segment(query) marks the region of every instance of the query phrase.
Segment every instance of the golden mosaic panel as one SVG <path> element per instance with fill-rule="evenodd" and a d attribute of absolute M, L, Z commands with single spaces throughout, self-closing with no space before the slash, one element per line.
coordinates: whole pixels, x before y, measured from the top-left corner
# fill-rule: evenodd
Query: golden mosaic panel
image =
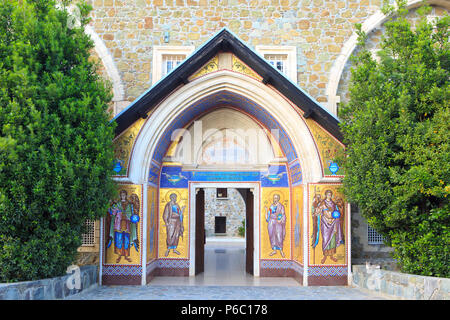
<path fill-rule="evenodd" d="M 291 259 L 291 232 L 290 199 L 290 188 L 262 188 L 261 222 L 261 259 Z"/>
<path fill-rule="evenodd" d="M 217 54 L 216 56 L 209 61 L 200 69 L 193 75 L 189 78 L 189 80 L 193 80 L 200 77 L 205 75 L 216 71 L 219 70 L 219 58 Z"/>
<path fill-rule="evenodd" d="M 346 223 L 347 207 L 344 201 L 344 197 L 340 190 L 341 184 L 309 184 L 308 214 L 309 224 L 308 228 L 309 236 L 309 243 L 308 247 L 309 253 L 309 265 L 345 265 L 347 260 L 346 253 L 346 240 L 347 228 Z"/>
<path fill-rule="evenodd" d="M 293 246 L 293 260 L 303 264 L 303 186 L 296 186 L 298 187 L 293 187 L 292 191 L 292 195 L 293 199 L 292 198 L 293 207 L 292 205 L 293 219 L 293 229 L 292 227 L 294 245 Z"/>
<path fill-rule="evenodd" d="M 114 175 L 119 176 L 126 176 L 131 153 L 135 140 L 145 121 L 146 120 L 141 118 L 137 121 L 118 137 L 113 141 L 114 151 Z"/>
<path fill-rule="evenodd" d="M 141 223 L 142 219 L 142 185 L 137 185 L 119 184 L 119 197 L 111 201 L 107 216 L 105 220 L 105 264 L 118 264 L 122 265 L 133 264 L 140 264 L 140 256 L 142 245 Z"/>
<path fill-rule="evenodd" d="M 232 70 L 251 77 L 259 81 L 261 81 L 262 79 L 263 78 L 254 71 L 238 58 L 234 55 L 232 57 Z"/>
<path fill-rule="evenodd" d="M 147 262 L 157 258 L 157 228 L 158 216 L 157 207 L 158 209 L 157 200 L 157 188 L 149 186 L 147 192 Z"/>
<path fill-rule="evenodd" d="M 330 164 L 334 162 L 335 159 L 338 154 L 344 151 L 344 146 L 337 141 L 334 137 L 319 126 L 315 121 L 310 119 L 306 119 L 307 124 L 310 129 L 315 140 L 318 148 L 322 163 L 324 175 L 329 176 L 333 175 L 329 168 Z M 336 175 L 340 176 L 344 175 L 343 169 L 339 169 Z"/>
<path fill-rule="evenodd" d="M 160 190 L 159 207 L 159 233 L 158 254 L 159 258 L 181 258 L 185 259 L 189 257 L 189 218 L 188 189 L 182 188 L 167 189 L 161 188 Z"/>

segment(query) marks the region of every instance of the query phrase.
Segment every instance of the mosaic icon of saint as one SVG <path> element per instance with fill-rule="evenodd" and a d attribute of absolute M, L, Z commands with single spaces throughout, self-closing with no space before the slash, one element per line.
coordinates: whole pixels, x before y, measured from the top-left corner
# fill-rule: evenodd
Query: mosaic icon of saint
<path fill-rule="evenodd" d="M 170 201 L 166 205 L 164 209 L 163 218 L 166 225 L 166 238 L 167 250 L 164 255 L 167 257 L 172 249 L 174 254 L 180 255 L 180 253 L 177 249 L 180 237 L 183 237 L 184 230 L 183 223 L 183 214 L 185 209 L 184 205 L 181 209 L 177 202 L 177 195 L 173 192 L 170 196 Z"/>
<path fill-rule="evenodd" d="M 336 248 L 340 245 L 344 243 L 343 224 L 343 213 L 344 208 L 342 199 L 338 198 L 337 201 L 340 205 L 338 205 L 333 199 L 333 192 L 330 190 L 325 190 L 325 198 L 322 200 L 320 195 L 315 195 L 312 207 L 313 225 L 312 246 L 315 250 L 319 240 L 319 232 L 322 236 L 322 247 L 323 257 L 320 263 L 323 265 L 328 257 L 334 262 L 338 262 L 338 258 L 334 257 L 336 253 Z"/>
<path fill-rule="evenodd" d="M 136 251 L 139 251 L 139 243 L 137 235 L 137 223 L 139 220 L 139 212 L 140 208 L 138 195 L 134 194 L 128 199 L 128 195 L 126 190 L 120 190 L 120 201 L 114 201 L 109 211 L 111 218 L 108 247 L 109 248 L 114 241 L 114 253 L 120 256 L 116 259 L 116 263 L 119 263 L 122 258 L 131 263 L 130 254 L 131 245 L 135 247 Z"/>
<path fill-rule="evenodd" d="M 280 203 L 280 194 L 274 194 L 273 199 L 273 203 L 269 208 L 265 207 L 266 216 L 266 221 L 268 224 L 268 230 L 272 251 L 268 256 L 273 256 L 279 251 L 282 257 L 286 257 L 283 251 L 283 245 L 286 233 L 285 227 L 286 225 L 286 220 L 285 207 Z"/>

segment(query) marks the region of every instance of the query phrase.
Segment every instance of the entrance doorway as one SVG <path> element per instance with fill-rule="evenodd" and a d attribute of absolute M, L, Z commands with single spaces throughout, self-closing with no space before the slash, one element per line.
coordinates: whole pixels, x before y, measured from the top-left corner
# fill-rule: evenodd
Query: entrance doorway
<path fill-rule="evenodd" d="M 216 188 L 195 188 L 195 267 L 194 274 L 197 275 L 205 272 L 205 263 L 210 264 L 207 268 L 206 273 L 213 274 L 220 269 L 225 276 L 227 271 L 231 274 L 240 274 L 246 272 L 253 277 L 254 271 L 255 256 L 254 249 L 254 218 L 255 214 L 254 205 L 255 199 L 251 188 L 236 188 L 232 190 L 240 199 L 233 199 L 231 191 L 231 198 L 225 200 L 230 202 L 220 206 L 216 213 L 210 212 L 212 207 L 214 212 L 217 207 L 215 204 L 207 203 L 214 201 L 214 197 L 205 198 L 205 195 L 216 194 Z M 235 230 L 235 233 L 216 233 L 212 234 L 210 230 L 219 230 Z M 221 225 L 206 226 L 205 221 L 207 211 L 210 224 L 220 221 Z M 240 230 L 239 234 L 236 233 L 237 228 L 245 228 Z M 227 222 L 229 226 L 222 224 Z M 245 206 L 238 206 L 242 203 Z M 220 215 L 219 217 L 213 215 Z"/>

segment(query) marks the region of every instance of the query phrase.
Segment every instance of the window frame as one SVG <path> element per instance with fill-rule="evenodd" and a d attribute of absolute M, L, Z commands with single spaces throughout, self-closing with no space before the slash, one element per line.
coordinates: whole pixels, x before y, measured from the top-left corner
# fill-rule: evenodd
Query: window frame
<path fill-rule="evenodd" d="M 154 46 L 153 49 L 152 73 L 152 85 L 156 84 L 162 77 L 163 65 L 163 56 L 172 55 L 176 56 L 177 55 L 184 55 L 186 59 L 195 50 L 195 46 Z"/>
<path fill-rule="evenodd" d="M 384 245 L 384 237 L 380 234 L 373 228 L 369 225 L 367 223 L 367 243 L 370 245 Z"/>
<path fill-rule="evenodd" d="M 91 230 L 87 230 L 89 231 L 81 235 L 82 239 L 82 243 L 81 247 L 84 248 L 89 248 L 96 247 L 98 244 L 98 236 L 97 232 L 98 228 L 98 221 L 96 220 L 87 219 L 84 224 L 91 224 Z M 92 243 L 85 243 L 85 238 L 92 238 Z"/>
<path fill-rule="evenodd" d="M 288 78 L 293 82 L 297 84 L 297 46 L 273 46 L 257 45 L 255 48 L 256 52 L 266 59 L 266 56 L 271 55 L 287 55 L 286 63 L 286 67 L 287 71 L 285 75 Z"/>
<path fill-rule="evenodd" d="M 227 200 L 229 198 L 228 195 L 228 188 L 216 188 L 216 199 L 219 200 Z M 223 196 L 219 196 L 219 190 L 220 190 L 224 191 L 225 195 Z"/>

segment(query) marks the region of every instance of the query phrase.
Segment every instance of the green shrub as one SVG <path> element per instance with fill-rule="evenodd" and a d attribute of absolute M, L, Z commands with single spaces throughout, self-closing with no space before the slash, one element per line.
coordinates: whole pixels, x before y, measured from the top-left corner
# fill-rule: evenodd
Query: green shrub
<path fill-rule="evenodd" d="M 241 223 L 241 225 L 238 229 L 238 235 L 241 237 L 245 237 L 245 219 L 243 219 Z"/>
<path fill-rule="evenodd" d="M 354 59 L 356 66 L 352 71 L 349 103 L 344 106 L 340 115 L 343 122 L 341 126 L 347 146 L 346 156 L 342 159 L 346 173 L 344 187 L 347 198 L 358 205 L 371 226 L 385 236 L 387 244 L 394 248 L 394 257 L 404 272 L 434 276 L 449 277 L 450 209 L 448 198 L 450 191 L 450 120 L 449 97 L 450 55 L 448 39 L 449 16 L 444 17 L 436 23 L 428 23 L 424 14 L 430 9 L 425 6 L 418 11 L 424 16 L 413 29 L 406 18 L 405 1 L 399 1 L 399 9 L 385 8 L 385 12 L 395 17 L 385 23 L 386 33 L 381 42 L 380 61 L 376 61 L 365 47 L 366 36 L 358 25 L 360 52 Z"/>
<path fill-rule="evenodd" d="M 93 43 L 83 30 L 90 7 L 84 4 L 79 5 L 82 27 L 70 28 L 67 11 L 55 8 L 55 1 L 41 0 L 0 0 L 0 282 L 30 280 L 62 275 L 75 259 L 86 219 L 97 219 L 106 211 L 109 199 L 114 196 L 115 187 L 111 178 L 113 155 L 112 142 L 114 129 L 109 123 L 109 116 L 106 111 L 111 98 L 110 88 L 99 78 L 96 65 L 89 59 Z"/>

